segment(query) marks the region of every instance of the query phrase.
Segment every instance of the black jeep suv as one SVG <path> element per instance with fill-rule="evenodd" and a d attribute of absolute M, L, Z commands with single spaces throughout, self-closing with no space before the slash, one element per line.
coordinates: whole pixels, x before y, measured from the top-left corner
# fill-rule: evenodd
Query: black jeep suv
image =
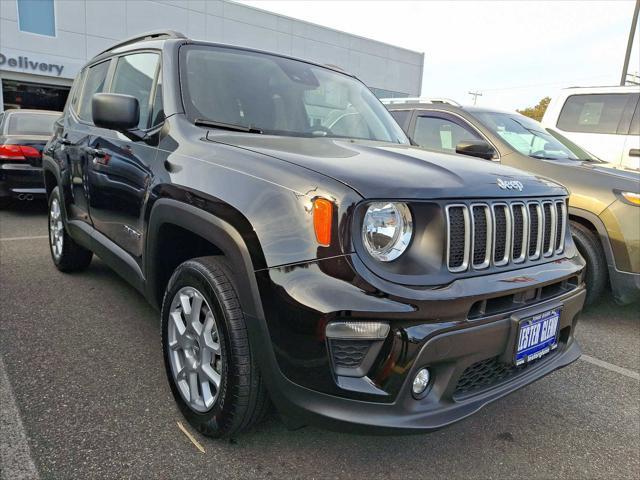
<path fill-rule="evenodd" d="M 44 153 L 51 253 L 55 265 L 64 272 L 86 268 L 95 252 L 160 309 L 165 366 L 172 391 L 185 417 L 205 435 L 230 435 L 251 426 L 266 410 L 269 397 L 291 426 L 315 422 L 325 426 L 378 431 L 425 431 L 445 426 L 577 359 L 581 353 L 572 333 L 584 300 L 583 265 L 567 228 L 567 190 L 547 179 L 498 165 L 468 162 L 465 157 L 415 149 L 382 104 L 354 77 L 336 69 L 271 53 L 189 40 L 176 32 L 151 33 L 119 44 L 93 58 L 77 77 L 66 108 Z"/>

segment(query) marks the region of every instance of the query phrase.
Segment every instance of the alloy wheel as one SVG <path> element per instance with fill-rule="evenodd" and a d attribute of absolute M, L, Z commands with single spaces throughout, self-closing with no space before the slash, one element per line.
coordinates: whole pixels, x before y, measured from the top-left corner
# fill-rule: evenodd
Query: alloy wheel
<path fill-rule="evenodd" d="M 60 205 L 58 199 L 54 197 L 51 202 L 49 217 L 49 235 L 51 248 L 53 255 L 56 260 L 60 260 L 63 251 L 64 233 L 64 228 L 62 220 Z"/>
<path fill-rule="evenodd" d="M 183 287 L 175 295 L 171 303 L 168 324 L 168 352 L 173 378 L 183 399 L 191 409 L 197 412 L 206 412 L 212 408 L 219 394 L 222 378 L 223 359 L 221 349 L 221 340 L 217 323 L 213 311 L 204 297 L 199 291 L 191 287 Z"/>

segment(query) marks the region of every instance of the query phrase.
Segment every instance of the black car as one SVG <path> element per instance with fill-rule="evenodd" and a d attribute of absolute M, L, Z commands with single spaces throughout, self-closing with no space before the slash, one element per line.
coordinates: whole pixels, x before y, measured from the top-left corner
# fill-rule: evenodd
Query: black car
<path fill-rule="evenodd" d="M 27 110 L 11 109 L 0 113 L 0 202 L 5 202 L 9 199 L 31 200 L 37 197 L 44 197 L 45 193 L 42 168 L 42 149 L 50 138 L 53 131 L 53 124 L 60 117 L 61 112 L 38 110 Z"/>
<path fill-rule="evenodd" d="M 202 433 L 213 436 L 231 435 L 251 426 L 266 412 L 269 398 L 292 427 L 312 422 L 328 427 L 383 431 L 429 431 L 462 419 L 483 406 L 576 360 L 581 353 L 573 334 L 584 299 L 583 265 L 566 227 L 566 189 L 551 181 L 499 165 L 468 165 L 464 157 L 431 153 L 412 147 L 400 127 L 370 91 L 354 77 L 336 69 L 270 53 L 190 40 L 175 32 L 151 33 L 119 44 L 93 58 L 76 78 L 69 102 L 44 158 L 52 260 L 62 272 L 86 268 L 95 252 L 160 309 L 165 366 L 172 392 L 184 416 Z"/>

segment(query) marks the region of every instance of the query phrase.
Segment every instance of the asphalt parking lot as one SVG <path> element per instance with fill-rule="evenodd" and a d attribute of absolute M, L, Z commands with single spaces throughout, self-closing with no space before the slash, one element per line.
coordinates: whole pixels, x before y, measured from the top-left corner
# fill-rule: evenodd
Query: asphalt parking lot
<path fill-rule="evenodd" d="M 193 434 L 206 452 L 201 454 L 176 425 L 182 418 L 174 404 L 162 367 L 158 315 L 138 293 L 95 257 L 88 271 L 67 276 L 56 271 L 49 257 L 45 204 L 32 203 L 0 211 L 0 438 L 2 479 L 37 473 L 43 478 L 188 478 L 337 478 L 636 478 L 640 477 L 640 306 L 619 307 L 606 298 L 582 316 L 577 335 L 586 356 L 574 364 L 490 406 L 465 421 L 429 435 L 384 437 L 335 433 L 309 427 L 290 432 L 274 414 L 253 431 L 230 441 L 215 441 Z"/>

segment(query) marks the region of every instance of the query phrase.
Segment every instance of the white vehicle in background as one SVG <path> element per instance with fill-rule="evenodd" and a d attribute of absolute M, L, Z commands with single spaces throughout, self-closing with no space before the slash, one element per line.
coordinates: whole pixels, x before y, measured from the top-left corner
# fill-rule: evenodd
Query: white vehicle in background
<path fill-rule="evenodd" d="M 611 86 L 609 87 L 578 87 L 563 89 L 551 101 L 542 120 L 542 124 L 547 128 L 558 131 L 566 137 L 601 159 L 621 168 L 640 169 L 640 86 Z"/>

